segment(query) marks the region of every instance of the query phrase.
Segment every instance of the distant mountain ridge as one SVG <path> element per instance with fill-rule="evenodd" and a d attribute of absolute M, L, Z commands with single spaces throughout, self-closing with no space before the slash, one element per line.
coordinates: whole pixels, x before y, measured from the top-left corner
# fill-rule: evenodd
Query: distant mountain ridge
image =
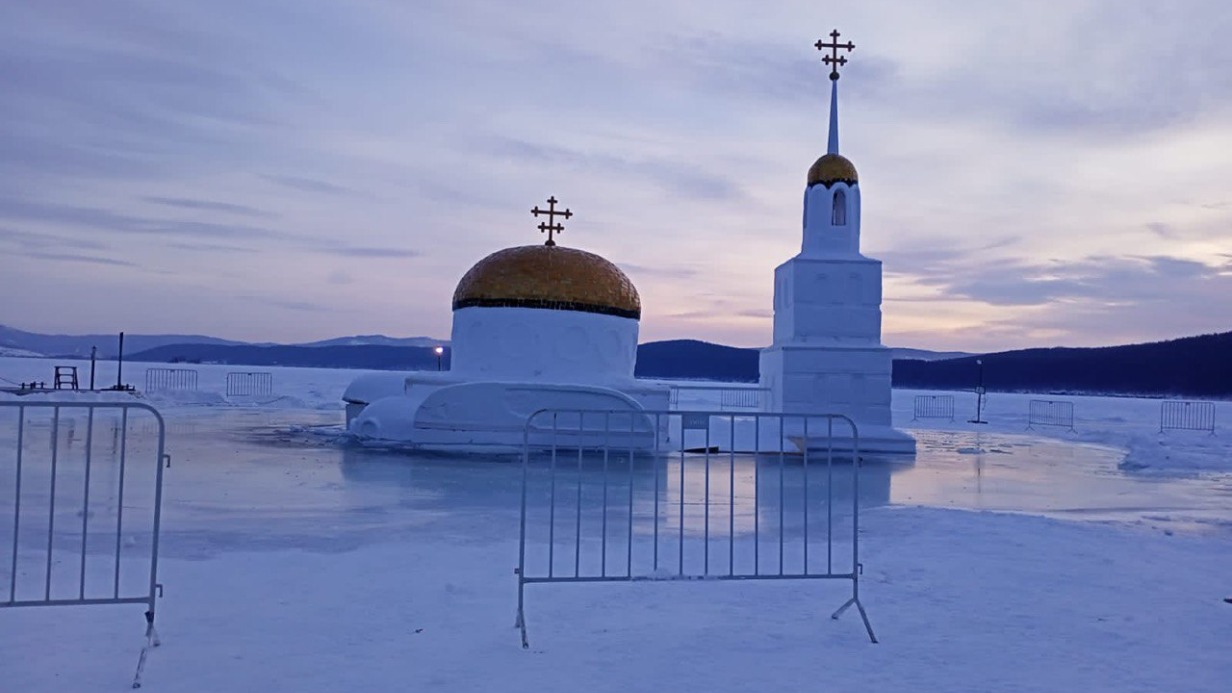
<path fill-rule="evenodd" d="M 433 347 L 388 346 L 376 344 L 317 346 L 287 345 L 227 345 L 205 344 L 172 344 L 126 355 L 126 360 L 147 362 L 196 363 L 214 363 L 253 366 L 273 366 L 386 370 L 435 370 L 439 361 Z M 441 364 L 444 369 L 449 369 L 449 351 L 442 353 Z"/>
<path fill-rule="evenodd" d="M 1232 331 L 1150 343 L 1094 348 L 1040 348 L 997 353 L 939 361 L 901 360 L 894 363 L 893 382 L 896 387 L 938 389 L 974 389 L 979 381 L 982 364 L 984 386 L 992 391 L 1101 393 L 1167 396 L 1232 397 Z"/>
<path fill-rule="evenodd" d="M 283 344 L 268 342 L 246 342 L 199 335 L 157 335 L 125 334 L 125 354 L 133 354 L 162 347 L 181 345 L 218 345 L 274 347 L 311 347 L 372 346 L 430 348 L 449 345 L 449 341 L 425 336 L 399 338 L 382 335 L 353 335 L 303 343 Z M 97 347 L 100 358 L 114 358 L 118 352 L 118 334 L 104 335 L 50 335 L 26 332 L 0 324 L 0 346 L 21 351 L 23 356 L 89 356 L 91 347 Z M 925 350 L 893 348 L 894 358 L 914 358 L 930 360 L 971 356 L 966 352 L 937 352 Z M 704 343 L 694 340 L 675 340 L 682 343 L 689 342 Z"/>
<path fill-rule="evenodd" d="M 173 345 L 188 344 L 234 346 L 287 346 L 318 347 L 370 345 L 396 347 L 432 347 L 448 344 L 447 340 L 440 340 L 428 337 L 393 338 L 382 335 L 358 335 L 290 345 L 279 345 L 271 343 L 253 343 L 199 335 L 156 335 L 126 334 L 124 348 L 127 355 Z M 51 335 L 27 332 L 0 324 L 0 347 L 21 352 L 23 356 L 56 356 L 89 357 L 92 347 L 97 347 L 99 358 L 114 358 L 118 353 L 118 334 L 68 335 Z"/>
<path fill-rule="evenodd" d="M 99 358 L 114 358 L 118 352 L 118 334 L 68 335 L 49 335 L 27 332 L 0 324 L 0 347 L 23 350 L 46 356 L 60 356 L 89 357 L 92 347 L 97 347 Z M 237 345 L 241 342 L 200 335 L 133 335 L 125 335 L 125 352 L 136 352 L 176 343 L 191 343 L 225 345 Z"/>
<path fill-rule="evenodd" d="M 404 347 L 428 347 L 445 346 L 449 344 L 448 340 L 443 340 L 422 336 L 418 337 L 400 338 L 389 337 L 384 335 L 355 335 L 357 336 L 341 337 L 313 342 L 296 344 L 291 346 L 313 347 L 350 346 L 381 346 Z"/>
<path fill-rule="evenodd" d="M 1141 344 L 1095 348 L 1047 348 L 945 358 L 948 354 L 894 349 L 893 385 L 906 388 L 971 390 L 977 385 L 980 367 L 976 360 L 983 361 L 984 383 L 990 390 L 1037 392 L 1071 392 L 1171 396 L 1232 397 L 1232 332 Z M 206 342 L 165 343 L 174 336 L 126 336 L 126 359 L 150 362 L 195 362 L 258 366 L 288 366 L 404 370 L 433 370 L 440 366 L 449 369 L 450 350 L 444 341 L 425 337 L 393 338 L 378 335 L 346 337 L 300 345 L 246 344 L 211 338 Z M 639 377 L 754 382 L 759 378 L 759 349 L 731 347 L 694 340 L 674 340 L 639 344 L 636 373 Z M 99 343 L 101 356 L 111 356 L 98 336 L 71 337 L 36 335 L 0 327 L 0 347 L 68 356 L 88 356 L 90 339 Z M 13 336 L 55 339 L 47 345 L 86 345 L 75 352 L 32 348 L 40 342 L 9 341 Z M 142 350 L 128 345 L 142 345 L 147 340 L 164 342 Z M 439 362 L 434 347 L 446 346 Z M 923 358 L 897 358 L 901 353 Z"/>

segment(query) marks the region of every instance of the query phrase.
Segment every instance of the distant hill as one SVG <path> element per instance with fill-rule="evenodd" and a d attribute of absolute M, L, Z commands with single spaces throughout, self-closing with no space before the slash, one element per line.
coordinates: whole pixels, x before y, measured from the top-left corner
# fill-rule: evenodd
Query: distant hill
<path fill-rule="evenodd" d="M 638 348 L 635 376 L 647 378 L 705 379 L 729 381 L 754 382 L 759 378 L 759 349 L 741 348 L 720 345 L 694 340 L 671 340 L 641 344 Z"/>
<path fill-rule="evenodd" d="M 449 341 L 426 337 L 395 338 L 382 335 L 356 335 L 358 336 L 342 337 L 319 341 L 299 344 L 294 346 L 316 347 L 335 346 L 359 346 L 363 345 L 384 346 L 415 347 L 426 347 L 447 346 Z"/>
<path fill-rule="evenodd" d="M 256 366 L 279 366 L 406 370 L 434 370 L 438 366 L 434 346 L 339 345 L 327 346 L 172 344 L 126 355 L 127 360 L 148 362 L 213 363 Z M 692 340 L 677 340 L 639 345 L 636 376 L 652 378 L 690 378 L 735 381 L 756 381 L 758 377 L 758 350 L 731 347 Z M 443 368 L 450 368 L 450 350 L 447 346 L 442 356 Z"/>
<path fill-rule="evenodd" d="M 893 384 L 897 387 L 970 390 L 976 386 L 978 374 L 977 358 L 984 362 L 985 384 L 990 390 L 1037 392 L 1074 392 L 1215 397 L 1232 396 L 1232 332 L 1144 344 L 1097 348 L 1056 348 L 1019 350 L 979 356 L 894 348 Z M 434 346 L 445 345 L 442 365 L 448 369 L 450 352 L 446 342 L 426 337 L 393 338 L 379 335 L 345 337 L 297 345 L 247 344 L 207 337 L 163 335 L 130 335 L 126 337 L 126 358 L 137 361 L 222 363 L 236 365 L 321 367 L 402 370 L 433 370 L 438 366 Z M 639 345 L 636 372 L 638 377 L 753 382 L 759 378 L 759 349 L 731 347 L 694 340 L 670 340 Z M 114 358 L 115 336 L 62 336 L 38 335 L 0 326 L 0 353 L 89 356 L 89 346 L 97 344 L 102 358 Z"/>
<path fill-rule="evenodd" d="M 330 346 L 172 344 L 130 354 L 125 359 L 135 361 L 160 362 L 217 363 L 238 365 L 343 368 L 386 370 L 436 370 L 437 358 L 433 348 L 372 345 Z M 442 354 L 442 367 L 449 368 L 449 349 Z"/>
<path fill-rule="evenodd" d="M 114 358 L 118 352 L 118 334 L 97 335 L 49 335 L 26 332 L 0 324 L 0 347 L 22 350 L 48 356 L 62 356 L 89 357 L 92 347 L 97 347 L 99 358 Z M 129 353 L 146 350 L 170 344 L 185 343 L 228 345 L 243 344 L 235 341 L 199 335 L 145 335 L 127 334 L 125 338 L 125 351 Z"/>
<path fill-rule="evenodd" d="M 941 352 L 917 349 L 890 347 L 893 360 L 915 360 L 930 361 L 952 359 L 978 355 L 968 352 Z"/>
<path fill-rule="evenodd" d="M 118 334 L 98 335 L 50 335 L 27 332 L 0 325 L 0 349 L 15 350 L 27 355 L 88 357 L 92 347 L 97 347 L 99 358 L 114 358 L 118 352 Z M 199 335 L 179 335 L 175 334 L 157 335 L 125 334 L 125 354 L 132 354 L 172 345 L 284 346 L 285 345 L 258 344 Z M 383 335 L 356 335 L 287 346 L 319 347 L 344 346 L 434 347 L 440 345 L 448 345 L 448 341 L 425 337 L 394 338 Z"/>
<path fill-rule="evenodd" d="M 1232 395 L 1232 331 L 1144 344 L 1096 348 L 1055 348 L 1022 350 L 940 361 L 903 360 L 894 362 L 893 381 L 896 387 L 939 389 L 971 389 L 976 386 L 980 368 L 976 359 L 983 361 L 985 386 L 990 390 L 1040 392 L 1076 392 L 1211 397 Z"/>
<path fill-rule="evenodd" d="M 0 357 L 36 358 L 42 358 L 46 355 L 27 350 L 9 347 L 0 346 Z"/>

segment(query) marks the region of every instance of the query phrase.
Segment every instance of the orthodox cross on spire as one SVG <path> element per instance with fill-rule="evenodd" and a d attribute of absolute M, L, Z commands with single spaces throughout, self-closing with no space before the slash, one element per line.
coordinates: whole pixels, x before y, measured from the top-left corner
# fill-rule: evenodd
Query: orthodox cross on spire
<path fill-rule="evenodd" d="M 567 208 L 562 211 L 555 210 L 555 207 L 558 201 L 553 196 L 548 198 L 549 209 L 545 210 L 540 209 L 537 205 L 531 210 L 533 215 L 537 217 L 542 214 L 548 215 L 548 222 L 542 222 L 538 225 L 539 231 L 548 233 L 548 239 L 545 244 L 547 246 L 555 246 L 556 244 L 553 238 L 553 234 L 563 232 L 563 225 L 559 223 L 555 223 L 555 216 L 561 216 L 565 219 L 569 219 L 573 213 Z"/>
<path fill-rule="evenodd" d="M 847 57 L 838 55 L 840 50 L 844 50 L 849 52 L 853 50 L 855 46 L 850 40 L 845 43 L 839 43 L 838 40 L 840 34 L 837 29 L 828 34 L 832 39 L 832 43 L 825 43 L 823 39 L 819 39 L 814 45 L 819 51 L 823 51 L 827 49 L 831 49 L 831 54 L 823 56 L 823 63 L 831 67 L 830 78 L 833 81 L 839 80 L 839 75 L 838 68 L 844 65 L 848 62 Z"/>

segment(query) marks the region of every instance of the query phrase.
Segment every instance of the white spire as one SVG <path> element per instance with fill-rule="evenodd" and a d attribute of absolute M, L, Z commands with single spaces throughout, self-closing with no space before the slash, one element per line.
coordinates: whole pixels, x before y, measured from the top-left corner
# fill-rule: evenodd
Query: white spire
<path fill-rule="evenodd" d="M 839 149 L 838 128 L 837 79 L 831 79 L 832 85 L 829 128 L 829 135 L 827 152 L 830 154 L 839 154 Z"/>

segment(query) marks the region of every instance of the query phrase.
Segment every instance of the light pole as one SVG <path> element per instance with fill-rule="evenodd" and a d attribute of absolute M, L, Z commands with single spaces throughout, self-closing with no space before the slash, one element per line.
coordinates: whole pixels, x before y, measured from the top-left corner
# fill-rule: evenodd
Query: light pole
<path fill-rule="evenodd" d="M 441 346 L 437 346 L 434 350 L 437 360 L 437 370 L 440 371 L 442 370 L 442 357 L 445 349 Z"/>
<path fill-rule="evenodd" d="M 982 401 L 985 393 L 984 378 L 984 372 L 982 359 L 977 359 L 976 363 L 979 368 L 978 373 L 978 384 L 976 389 L 977 399 L 977 408 L 976 417 L 968 422 L 970 423 L 979 424 L 987 424 L 987 421 L 982 420 Z"/>

